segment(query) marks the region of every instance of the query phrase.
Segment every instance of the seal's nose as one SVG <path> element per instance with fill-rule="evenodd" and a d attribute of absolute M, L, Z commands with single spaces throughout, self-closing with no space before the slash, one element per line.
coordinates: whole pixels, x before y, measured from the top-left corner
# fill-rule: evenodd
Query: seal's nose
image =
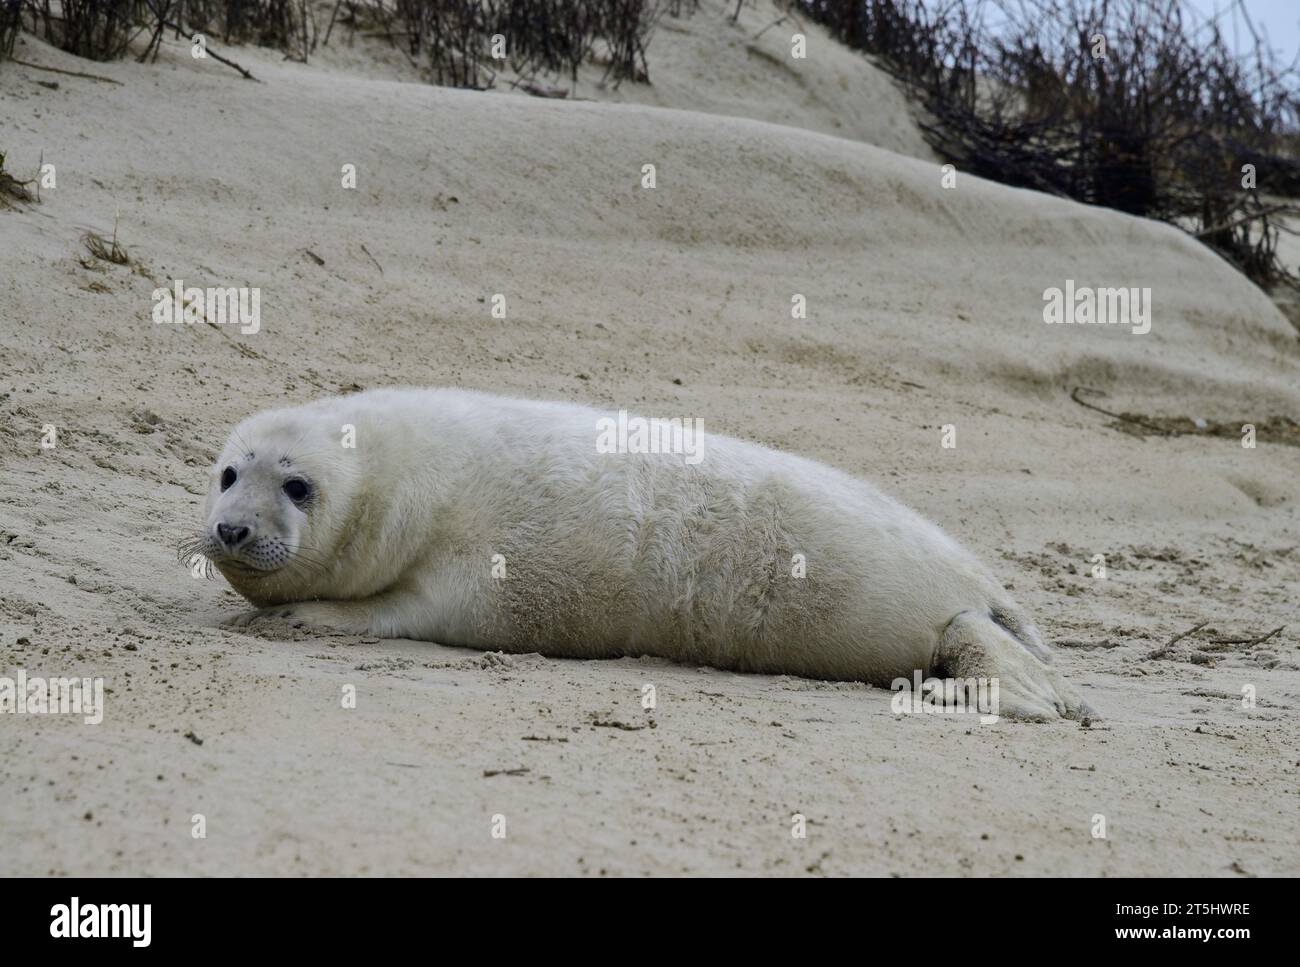
<path fill-rule="evenodd" d="M 224 523 L 217 523 L 216 528 L 217 536 L 227 550 L 233 550 L 248 540 L 251 532 L 250 528 L 246 526 L 229 526 Z"/>

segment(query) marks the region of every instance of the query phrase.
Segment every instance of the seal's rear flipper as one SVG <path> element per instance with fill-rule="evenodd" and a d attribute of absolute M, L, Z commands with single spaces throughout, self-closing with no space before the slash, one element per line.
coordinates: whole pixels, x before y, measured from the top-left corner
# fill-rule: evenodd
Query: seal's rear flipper
<path fill-rule="evenodd" d="M 1053 657 L 1050 649 L 1042 639 L 1033 623 L 1012 608 L 995 605 L 989 611 L 990 619 L 1005 630 L 1020 644 L 1046 664 L 1052 664 Z"/>
<path fill-rule="evenodd" d="M 1034 632 L 1035 647 L 1013 635 L 1006 626 L 988 614 L 967 610 L 953 618 L 945 629 L 935 654 L 933 675 L 956 679 L 985 679 L 998 683 L 998 715 L 1045 722 L 1061 717 L 1077 719 L 1096 716 L 1058 671 L 1036 655 L 1047 650 Z"/>

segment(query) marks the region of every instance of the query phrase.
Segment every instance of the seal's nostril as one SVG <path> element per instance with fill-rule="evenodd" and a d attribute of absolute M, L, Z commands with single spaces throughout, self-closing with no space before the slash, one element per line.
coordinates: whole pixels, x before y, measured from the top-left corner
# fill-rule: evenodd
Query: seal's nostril
<path fill-rule="evenodd" d="M 247 540 L 250 533 L 250 528 L 243 526 L 232 527 L 223 523 L 218 523 L 216 527 L 218 539 L 229 549 L 233 549 Z"/>

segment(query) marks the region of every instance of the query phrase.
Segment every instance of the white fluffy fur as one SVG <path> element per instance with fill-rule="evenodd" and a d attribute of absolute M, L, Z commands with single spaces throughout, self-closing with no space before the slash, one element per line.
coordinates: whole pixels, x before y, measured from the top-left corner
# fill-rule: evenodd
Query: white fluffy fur
<path fill-rule="evenodd" d="M 731 669 L 887 684 L 916 670 L 1003 674 L 1006 711 L 1042 717 L 1079 713 L 1082 704 L 1048 663 L 1037 634 L 999 584 L 973 556 L 931 523 L 868 484 L 822 464 L 726 437 L 706 434 L 703 461 L 692 467 L 680 456 L 597 453 L 598 418 L 611 415 L 577 405 L 522 400 L 451 389 L 375 390 L 254 415 L 237 426 L 215 467 L 206 512 L 209 535 L 218 522 L 254 527 L 254 537 L 241 556 L 206 548 L 231 584 L 266 615 L 367 633 L 494 649 L 583 657 L 649 655 Z M 280 485 L 293 474 L 309 480 L 315 493 L 304 511 L 285 496 Z M 223 494 L 217 481 L 226 466 L 237 468 L 238 482 Z M 791 576 L 796 553 L 806 557 L 806 578 Z M 344 426 L 355 427 L 355 450 L 341 446 Z M 506 579 L 493 577 L 494 554 L 504 557 Z"/>

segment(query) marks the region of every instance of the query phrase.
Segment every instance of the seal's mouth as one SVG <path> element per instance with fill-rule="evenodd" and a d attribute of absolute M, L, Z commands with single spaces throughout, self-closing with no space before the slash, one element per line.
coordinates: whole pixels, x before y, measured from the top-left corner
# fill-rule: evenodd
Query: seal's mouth
<path fill-rule="evenodd" d="M 265 546 L 261 539 L 234 550 L 228 550 L 205 532 L 182 540 L 177 545 L 178 558 L 183 565 L 194 571 L 196 575 L 211 577 L 213 567 L 227 577 L 234 576 L 243 579 L 264 578 L 283 569 L 288 562 L 286 554 L 279 545 Z"/>
<path fill-rule="evenodd" d="M 223 570 L 228 567 L 245 577 L 262 577 L 281 570 L 290 563 L 293 557 L 284 541 L 278 537 L 269 535 L 258 537 L 233 549 L 225 547 L 218 546 L 214 563 Z"/>
<path fill-rule="evenodd" d="M 276 536 L 263 536 L 232 549 L 225 546 L 208 532 L 196 534 L 178 542 L 178 559 L 197 576 L 211 577 L 216 570 L 232 584 L 239 585 L 279 576 L 284 580 L 296 582 L 311 582 L 329 573 L 329 565 L 314 549 L 292 544 Z"/>
<path fill-rule="evenodd" d="M 215 566 L 224 573 L 231 570 L 242 577 L 255 578 L 265 577 L 280 570 L 283 565 L 258 566 L 243 560 L 234 555 L 220 554 L 211 560 Z"/>

